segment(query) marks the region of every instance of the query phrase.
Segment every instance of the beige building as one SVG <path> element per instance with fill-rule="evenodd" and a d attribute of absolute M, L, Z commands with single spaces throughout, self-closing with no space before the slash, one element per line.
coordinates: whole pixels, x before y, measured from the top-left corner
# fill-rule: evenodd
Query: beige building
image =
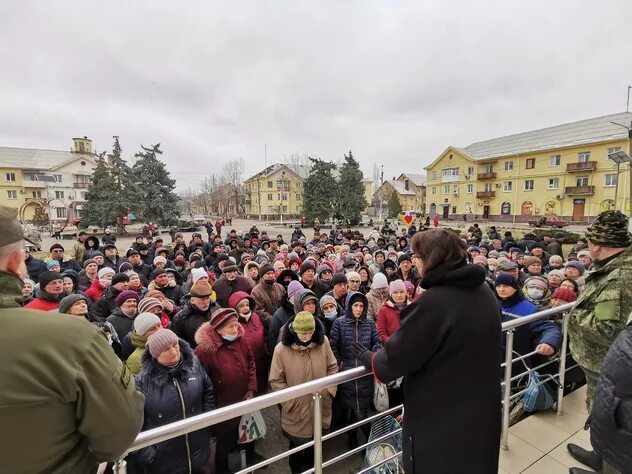
<path fill-rule="evenodd" d="M 378 209 L 377 212 L 379 215 L 379 205 L 381 201 L 383 209 L 388 208 L 388 202 L 392 193 L 397 193 L 401 206 L 404 211 L 410 211 L 421 214 L 425 213 L 426 191 L 426 176 L 422 174 L 403 173 L 397 178 L 393 178 L 392 180 L 384 181 L 380 187 L 376 190 L 373 196 L 372 201 L 377 204 Z"/>
<path fill-rule="evenodd" d="M 304 172 L 301 168 L 288 164 L 274 164 L 244 181 L 245 207 L 246 214 L 251 216 L 265 219 L 292 218 L 300 217 L 303 209 L 303 186 L 305 179 Z"/>

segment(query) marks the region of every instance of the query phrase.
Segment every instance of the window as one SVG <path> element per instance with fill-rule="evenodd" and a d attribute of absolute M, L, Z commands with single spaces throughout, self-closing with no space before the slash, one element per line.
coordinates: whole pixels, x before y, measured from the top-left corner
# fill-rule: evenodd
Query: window
<path fill-rule="evenodd" d="M 551 190 L 559 189 L 559 178 L 549 178 L 548 181 L 548 189 Z"/>
<path fill-rule="evenodd" d="M 617 147 L 619 146 L 615 147 L 609 147 L 607 153 L 608 155 L 615 152 L 621 151 L 621 147 Z"/>
<path fill-rule="evenodd" d="M 585 163 L 589 161 L 590 161 L 591 152 L 581 152 L 579 153 L 578 154 L 578 162 L 581 163 Z"/>
<path fill-rule="evenodd" d="M 458 185 L 454 185 L 453 187 L 453 191 L 454 193 L 458 193 L 459 187 L 458 189 Z"/>
<path fill-rule="evenodd" d="M 436 188 L 434 185 L 431 189 L 431 194 L 434 194 L 432 195 L 436 194 Z"/>
<path fill-rule="evenodd" d="M 449 194 L 450 192 L 450 186 L 448 185 L 444 185 L 443 195 L 444 194 Z"/>
<path fill-rule="evenodd" d="M 273 195 L 272 193 L 268 193 L 267 197 L 269 201 L 272 201 L 273 199 Z"/>
<path fill-rule="evenodd" d="M 493 165 L 491 164 L 486 164 L 485 167 L 485 173 L 492 173 L 493 171 Z"/>
<path fill-rule="evenodd" d="M 5 180 L 9 182 L 14 182 L 16 181 L 16 177 L 15 173 L 11 172 L 7 172 L 6 174 L 5 172 Z"/>
<path fill-rule="evenodd" d="M 12 200 L 17 199 L 17 191 L 15 190 L 7 190 L 7 199 L 8 199 Z"/>
<path fill-rule="evenodd" d="M 282 210 L 283 208 L 282 212 L 286 213 L 288 212 L 288 208 L 285 204 L 283 207 L 282 205 Z"/>
<path fill-rule="evenodd" d="M 58 182 L 61 183 L 62 181 L 62 175 L 60 174 L 54 174 L 53 177 L 57 183 Z"/>
<path fill-rule="evenodd" d="M 279 192 L 277 195 L 277 200 L 280 201 L 281 199 L 281 195 Z"/>
<path fill-rule="evenodd" d="M 56 214 L 57 218 L 66 218 L 67 216 L 67 212 L 66 208 L 62 207 L 58 207 L 57 209 L 56 207 Z"/>
<path fill-rule="evenodd" d="M 55 191 L 55 198 L 58 199 L 64 199 L 64 191 Z"/>
<path fill-rule="evenodd" d="M 589 180 L 588 176 L 580 176 L 576 178 L 576 186 L 588 186 L 589 184 Z"/>
<path fill-rule="evenodd" d="M 527 191 L 532 191 L 534 188 L 534 180 L 525 180 L 524 183 L 524 190 Z"/>
<path fill-rule="evenodd" d="M 528 158 L 526 161 L 526 169 L 533 169 L 535 166 L 535 158 Z"/>
<path fill-rule="evenodd" d="M 512 190 L 512 181 L 507 181 L 509 182 L 503 182 L 503 191 L 506 192 L 511 192 Z"/>
<path fill-rule="evenodd" d="M 456 206 L 452 206 L 452 213 L 455 214 L 457 213 L 457 208 Z"/>
<path fill-rule="evenodd" d="M 88 175 L 76 175 L 76 183 L 87 184 L 91 183 L 90 182 L 90 176 Z"/>
<path fill-rule="evenodd" d="M 473 193 L 474 185 L 472 184 L 467 184 L 467 193 Z"/>
<path fill-rule="evenodd" d="M 273 186 L 273 181 L 269 180 L 267 182 L 267 186 L 268 188 L 272 188 Z"/>
<path fill-rule="evenodd" d="M 467 172 L 467 174 L 471 176 L 474 175 L 474 167 L 468 167 Z"/>
<path fill-rule="evenodd" d="M 80 149 L 81 150 L 79 151 L 84 152 L 84 143 L 82 142 L 79 143 Z"/>
<path fill-rule="evenodd" d="M 288 199 L 288 195 L 284 193 L 281 196 L 281 197 L 283 201 L 287 201 Z"/>
<path fill-rule="evenodd" d="M 513 161 L 505 161 L 504 166 L 505 171 L 512 171 L 513 169 Z"/>
<path fill-rule="evenodd" d="M 617 185 L 617 174 L 606 174 L 605 177 L 605 181 L 604 186 L 609 187 L 613 187 Z"/>
<path fill-rule="evenodd" d="M 551 155 L 549 158 L 549 167 L 553 167 L 560 166 L 561 160 L 561 156 L 559 155 Z"/>
<path fill-rule="evenodd" d="M 432 174 L 432 180 L 436 180 L 437 178 L 436 171 L 433 171 Z"/>
<path fill-rule="evenodd" d="M 32 197 L 37 199 L 41 199 L 42 197 L 41 191 L 32 191 Z"/>
<path fill-rule="evenodd" d="M 446 169 L 442 170 L 442 176 L 445 177 L 450 177 L 457 176 L 458 178 L 459 173 L 459 169 L 457 168 L 448 168 L 450 169 Z"/>
<path fill-rule="evenodd" d="M 273 206 L 268 206 L 268 212 L 271 213 L 273 212 Z M 271 183 L 270 181 L 269 183 Z"/>
<path fill-rule="evenodd" d="M 486 183 L 484 186 L 484 191 L 487 192 L 491 192 L 493 191 L 492 184 L 490 183 Z"/>

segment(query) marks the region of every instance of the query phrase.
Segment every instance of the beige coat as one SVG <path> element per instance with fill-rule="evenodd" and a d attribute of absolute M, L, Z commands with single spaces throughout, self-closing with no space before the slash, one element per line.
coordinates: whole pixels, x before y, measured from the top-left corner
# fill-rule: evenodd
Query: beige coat
<path fill-rule="evenodd" d="M 368 292 L 366 296 L 369 304 L 367 315 L 368 319 L 377 320 L 377 316 L 382 306 L 388 299 L 389 294 L 388 291 L 388 287 L 383 289 L 372 289 Z"/>
<path fill-rule="evenodd" d="M 338 371 L 337 361 L 330 347 L 329 340 L 325 337 L 322 344 L 312 343 L 307 348 L 296 344 L 286 345 L 282 342 L 275 347 L 270 370 L 269 380 L 272 390 L 276 391 L 334 374 Z M 282 428 L 289 434 L 298 438 L 313 438 L 313 402 L 312 395 L 306 395 L 283 403 L 281 416 Z M 332 400 L 336 393 L 336 385 L 322 391 L 322 425 L 325 429 L 330 427 L 332 413 Z"/>

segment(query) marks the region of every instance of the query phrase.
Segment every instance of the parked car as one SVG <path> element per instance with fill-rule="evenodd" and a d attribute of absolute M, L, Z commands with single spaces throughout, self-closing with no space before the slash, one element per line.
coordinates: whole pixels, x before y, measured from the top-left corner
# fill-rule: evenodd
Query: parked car
<path fill-rule="evenodd" d="M 536 220 L 531 220 L 528 222 L 530 227 L 551 227 L 562 228 L 571 224 L 567 221 L 563 220 L 556 217 L 549 217 L 543 216 Z"/>

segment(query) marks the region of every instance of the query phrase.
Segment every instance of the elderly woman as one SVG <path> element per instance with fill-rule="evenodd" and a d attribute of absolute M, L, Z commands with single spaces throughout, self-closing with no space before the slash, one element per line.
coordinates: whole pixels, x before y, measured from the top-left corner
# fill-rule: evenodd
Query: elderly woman
<path fill-rule="evenodd" d="M 552 270 L 548 272 L 547 277 L 549 287 L 554 290 L 558 288 L 563 280 L 565 279 L 565 275 L 563 270 Z"/>
<path fill-rule="evenodd" d="M 141 372 L 136 378 L 136 388 L 145 395 L 145 399 L 143 431 L 171 423 L 212 410 L 215 406 L 212 384 L 188 344 L 180 339 L 169 329 L 161 329 L 147 338 L 146 345 L 147 349 L 142 356 Z M 141 472 L 156 474 L 184 474 L 205 472 L 210 452 L 211 429 L 205 428 L 150 446 L 130 455 L 130 463 Z"/>
<path fill-rule="evenodd" d="M 117 295 L 115 299 L 116 307 L 115 311 L 105 320 L 113 326 L 121 341 L 132 329 L 133 325 L 133 321 L 137 314 L 137 306 L 140 299 L 138 293 L 132 290 L 124 290 Z"/>
<path fill-rule="evenodd" d="M 36 284 L 33 280 L 26 278 L 23 282 L 22 294 L 23 300 L 23 307 L 29 303 L 33 300 L 33 295 Z"/>
<path fill-rule="evenodd" d="M 551 296 L 551 292 L 548 281 L 547 279 L 541 276 L 530 276 L 525 282 L 522 291 L 525 296 L 526 300 L 534 304 L 539 312 L 540 311 L 549 307 Z"/>

